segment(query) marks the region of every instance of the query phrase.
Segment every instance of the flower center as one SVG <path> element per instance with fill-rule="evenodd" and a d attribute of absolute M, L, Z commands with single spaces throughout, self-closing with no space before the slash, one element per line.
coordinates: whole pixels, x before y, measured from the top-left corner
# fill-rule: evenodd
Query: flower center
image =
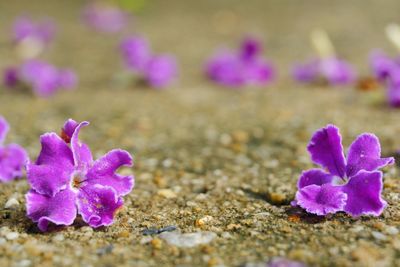
<path fill-rule="evenodd" d="M 346 184 L 348 182 L 348 178 L 347 177 L 343 178 L 339 177 L 340 176 L 335 176 L 332 181 L 332 184 L 336 186 L 338 186 Z"/>
<path fill-rule="evenodd" d="M 85 179 L 83 174 L 79 172 L 75 172 L 73 175 L 71 183 L 72 190 L 73 189 L 77 190 L 78 189 L 84 185 Z"/>

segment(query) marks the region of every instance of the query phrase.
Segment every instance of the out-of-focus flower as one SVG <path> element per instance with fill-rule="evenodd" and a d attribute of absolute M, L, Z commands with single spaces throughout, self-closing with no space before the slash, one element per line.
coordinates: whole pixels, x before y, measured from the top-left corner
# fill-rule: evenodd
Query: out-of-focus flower
<path fill-rule="evenodd" d="M 4 141 L 9 130 L 9 126 L 6 120 L 0 115 L 0 182 L 8 182 L 14 179 L 22 176 L 22 171 L 28 159 L 27 153 L 22 147 L 17 144 L 12 144 L 4 145 Z"/>
<path fill-rule="evenodd" d="M 36 162 L 27 165 L 27 175 L 31 190 L 26 194 L 27 216 L 37 223 L 40 231 L 47 231 L 49 223 L 53 223 L 57 225 L 71 225 L 79 213 L 84 221 L 94 228 L 111 225 L 114 221 L 115 214 L 123 204 L 122 197 L 130 192 L 134 185 L 134 176 L 123 176 L 116 173 L 121 166 L 132 166 L 132 157 L 127 151 L 116 149 L 109 152 L 94 162 L 89 147 L 80 141 L 78 136 L 81 128 L 88 125 L 88 122 L 78 123 L 70 118 L 65 123 L 60 137 L 55 133 L 47 133 L 41 136 L 42 149 Z"/>
<path fill-rule="evenodd" d="M 350 64 L 343 60 L 332 57 L 333 58 L 319 59 L 313 59 L 308 62 L 300 64 L 296 64 L 293 68 L 292 73 L 293 78 L 299 82 L 308 83 L 312 83 L 322 79 L 326 80 L 329 84 L 336 85 L 345 85 L 353 82 L 356 76 L 355 72 Z"/>
<path fill-rule="evenodd" d="M 306 265 L 302 263 L 297 261 L 293 261 L 285 258 L 280 257 L 276 257 L 277 258 L 273 258 L 271 261 L 270 260 L 266 266 L 267 267 L 306 267 Z"/>
<path fill-rule="evenodd" d="M 238 87 L 248 85 L 257 85 L 261 86 L 269 83 L 275 78 L 275 70 L 271 64 L 261 57 L 262 48 L 260 42 L 254 39 L 249 38 L 244 40 L 238 52 L 227 50 L 221 50 L 216 53 L 209 60 L 206 65 L 205 71 L 207 76 L 214 81 L 225 86 L 232 87 Z"/>
<path fill-rule="evenodd" d="M 113 5 L 101 3 L 91 3 L 84 8 L 82 17 L 84 22 L 90 27 L 100 32 L 110 33 L 114 33 L 119 32 L 126 28 L 130 18 L 130 15 L 126 12 Z"/>
<path fill-rule="evenodd" d="M 381 150 L 379 140 L 375 135 L 368 133 L 360 134 L 351 145 L 346 159 L 344 155 L 339 129 L 333 125 L 329 125 L 319 130 L 313 135 L 307 148 L 314 163 L 320 165 L 324 169 L 313 169 L 303 172 L 299 179 L 295 203 L 309 212 L 319 215 L 324 215 L 341 211 L 345 212 L 352 216 L 368 215 L 379 216 L 383 211 L 387 203 L 382 198 L 383 183 L 382 178 L 383 174 L 379 169 L 394 163 L 394 158 L 381 158 Z"/>
<path fill-rule="evenodd" d="M 25 62 L 18 68 L 11 67 L 5 70 L 3 80 L 4 83 L 7 87 L 12 88 L 18 86 L 18 84 L 22 84 L 31 88 L 36 95 L 43 97 L 47 97 L 52 95 L 61 89 L 73 89 L 77 84 L 77 76 L 72 70 L 66 69 L 59 69 L 52 65 L 46 62 L 38 60 L 29 60 Z"/>
<path fill-rule="evenodd" d="M 55 23 L 48 19 L 36 22 L 34 22 L 31 18 L 24 16 L 16 19 L 13 26 L 13 40 L 15 44 L 18 55 L 24 59 L 34 58 L 44 51 L 46 47 L 50 44 L 54 37 L 56 30 Z"/>
<path fill-rule="evenodd" d="M 176 77 L 178 73 L 178 67 L 175 58 L 169 55 L 153 55 L 147 40 L 141 37 L 133 36 L 134 37 L 129 37 L 123 40 L 120 45 L 120 51 L 122 55 L 122 58 L 127 68 L 140 75 L 142 79 L 144 79 L 147 84 L 155 88 L 163 88 L 170 84 Z"/>

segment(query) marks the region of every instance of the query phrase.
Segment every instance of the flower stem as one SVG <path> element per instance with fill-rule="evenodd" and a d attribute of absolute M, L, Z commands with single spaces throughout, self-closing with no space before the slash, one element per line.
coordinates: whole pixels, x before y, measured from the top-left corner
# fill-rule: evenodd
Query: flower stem
<path fill-rule="evenodd" d="M 335 50 L 333 45 L 328 35 L 324 30 L 320 29 L 316 29 L 312 31 L 310 36 L 311 42 L 314 47 L 314 48 L 321 59 L 327 58 L 331 58 L 335 56 Z"/>
<path fill-rule="evenodd" d="M 388 25 L 387 25 L 385 29 L 385 32 L 387 37 L 396 48 L 400 51 L 400 27 L 398 24 L 392 23 Z"/>

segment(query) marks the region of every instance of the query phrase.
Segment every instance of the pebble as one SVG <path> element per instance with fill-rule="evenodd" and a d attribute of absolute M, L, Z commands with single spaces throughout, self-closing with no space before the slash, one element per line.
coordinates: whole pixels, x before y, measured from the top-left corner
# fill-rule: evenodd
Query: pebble
<path fill-rule="evenodd" d="M 58 242 L 59 242 L 64 240 L 64 235 L 62 234 L 58 234 L 54 236 L 52 240 Z"/>
<path fill-rule="evenodd" d="M 392 235 L 396 235 L 400 232 L 399 231 L 396 227 L 392 226 L 388 226 L 385 230 L 387 234 Z"/>
<path fill-rule="evenodd" d="M 178 231 L 174 231 L 176 232 L 165 232 L 159 235 L 160 237 L 161 238 L 165 240 L 168 244 L 173 245 L 179 247 L 194 247 L 198 245 L 207 244 L 211 242 L 217 235 L 213 232 L 203 231 L 191 233 L 185 233 L 183 234 Z"/>
<path fill-rule="evenodd" d="M 19 204 L 18 200 L 14 198 L 11 198 L 6 202 L 4 207 L 7 209 L 11 209 L 15 208 L 19 206 Z"/>
<path fill-rule="evenodd" d="M 380 232 L 376 231 L 372 231 L 371 233 L 372 235 L 375 239 L 384 241 L 387 240 L 387 236 L 383 234 Z"/>
<path fill-rule="evenodd" d="M 158 195 L 168 199 L 175 198 L 177 197 L 176 193 L 174 192 L 170 189 L 159 189 L 157 193 Z"/>
<path fill-rule="evenodd" d="M 197 227 L 201 227 L 209 223 L 213 220 L 213 217 L 208 215 L 204 217 L 196 220 L 195 224 Z"/>
<path fill-rule="evenodd" d="M 19 237 L 19 233 L 15 232 L 10 232 L 5 235 L 6 239 L 10 240 L 14 240 L 18 238 Z"/>

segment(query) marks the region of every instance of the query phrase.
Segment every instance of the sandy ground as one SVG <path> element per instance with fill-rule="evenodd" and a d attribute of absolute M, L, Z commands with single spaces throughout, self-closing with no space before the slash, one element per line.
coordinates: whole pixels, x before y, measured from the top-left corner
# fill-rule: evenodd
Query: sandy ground
<path fill-rule="evenodd" d="M 350 88 L 335 89 L 319 87 L 311 88 L 294 84 L 288 77 L 289 62 L 301 60 L 313 54 L 308 41 L 308 32 L 317 25 L 330 31 L 340 54 L 357 64 L 361 72 L 367 73 L 367 54 L 370 49 L 380 47 L 395 52 L 384 38 L 382 28 L 389 22 L 398 20 L 399 5 L 394 1 L 295 1 L 197 1 L 154 1 L 137 16 L 131 30 L 148 36 L 157 52 L 167 51 L 176 54 L 181 64 L 181 81 L 165 91 L 150 90 L 125 78 L 116 49 L 119 38 L 94 33 L 79 24 L 78 18 L 82 3 L 75 1 L 24 1 L 0 2 L 0 22 L 1 28 L 0 67 L 17 62 L 11 49 L 6 43 L 8 30 L 13 17 L 25 11 L 39 16 L 48 14 L 57 20 L 60 30 L 55 44 L 45 58 L 61 66 L 73 66 L 79 74 L 82 82 L 75 92 L 64 92 L 49 100 L 36 98 L 28 94 L 0 91 L 0 114 L 7 118 L 12 128 L 6 142 L 17 142 L 26 147 L 33 160 L 40 150 L 38 136 L 47 131 L 58 131 L 66 118 L 91 121 L 91 126 L 84 130 L 81 137 L 90 145 L 96 158 L 112 148 L 122 148 L 131 151 L 135 158 L 135 168 L 123 172 L 134 172 L 137 186 L 125 199 L 125 205 L 112 227 L 93 230 L 79 220 L 72 226 L 44 234 L 25 216 L 24 193 L 29 189 L 25 179 L 0 185 L 0 266 L 240 266 L 251 263 L 263 263 L 276 256 L 298 260 L 313 266 L 400 266 L 400 217 L 399 198 L 400 186 L 397 167 L 386 167 L 384 197 L 390 205 L 379 218 L 363 217 L 354 219 L 342 214 L 321 218 L 309 215 L 290 207 L 300 172 L 313 166 L 306 151 L 307 142 L 315 130 L 332 122 L 341 128 L 345 147 L 361 132 L 373 132 L 380 138 L 384 155 L 393 155 L 400 147 L 398 119 L 400 112 L 384 107 L 382 90 L 366 93 Z M 225 90 L 206 81 L 200 70 L 206 57 L 222 42 L 231 47 L 246 33 L 253 33 L 265 40 L 266 55 L 279 66 L 280 80 L 268 88 L 248 88 L 238 91 Z M 170 225 L 176 226 L 184 233 L 203 231 L 214 232 L 216 236 L 210 243 L 189 248 L 183 248 L 169 244 L 158 235 L 151 237 L 143 235 L 142 231 L 153 227 L 158 228 Z M 13 210 L 3 208 L 9 198 L 16 198 L 20 204 Z"/>

